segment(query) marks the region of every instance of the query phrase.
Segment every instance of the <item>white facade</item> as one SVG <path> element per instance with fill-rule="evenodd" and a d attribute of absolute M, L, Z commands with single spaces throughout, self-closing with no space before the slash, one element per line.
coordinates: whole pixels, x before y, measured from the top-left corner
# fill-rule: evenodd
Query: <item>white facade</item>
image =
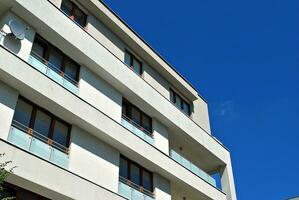
<path fill-rule="evenodd" d="M 221 200 L 236 200 L 236 196 L 230 155 L 229 151 L 211 135 L 207 103 L 190 84 L 175 71 L 104 4 L 97 0 L 83 0 L 71 1 L 74 9 L 80 10 L 87 16 L 83 28 L 73 21 L 74 14 L 63 13 L 61 9 L 62 0 L 42 0 L 38 1 L 18 0 L 2 0 L 0 6 L 0 153 L 6 153 L 6 159 L 11 160 L 17 167 L 6 182 L 50 199 L 91 199 L 116 200 L 120 199 L 145 200 L 153 199 L 160 200 L 204 200 L 208 199 Z M 61 71 L 53 71 L 54 61 L 51 64 L 49 46 L 45 47 L 43 62 L 33 56 L 33 44 L 37 43 L 37 38 L 41 38 L 59 50 L 66 60 L 70 59 L 79 65 L 75 82 L 68 81 L 66 67 L 60 67 Z M 45 141 L 36 136 L 34 124 L 38 117 L 36 113 L 40 109 L 52 117 L 48 137 Z M 20 111 L 17 105 L 22 99 L 34 108 L 30 115 L 30 123 L 24 129 L 16 125 L 17 116 Z M 61 120 L 70 127 L 64 151 L 55 147 L 55 134 L 64 137 L 62 132 L 55 132 L 55 121 Z M 129 51 L 142 66 L 142 74 L 136 74 L 124 62 Z M 136 107 L 140 116 L 140 126 L 137 119 L 125 120 L 124 101 L 131 103 L 130 115 Z M 11 32 L 11 20 L 18 23 L 24 28 L 25 36 L 24 40 L 18 40 Z M 189 113 L 184 113 L 185 105 L 181 104 L 183 111 L 176 107 L 171 97 L 173 90 L 181 100 L 175 100 L 189 105 Z M 124 157 L 129 161 L 128 170 L 124 172 L 120 160 Z M 218 174 L 221 180 L 215 183 L 212 174 Z M 131 170 L 136 163 L 138 175 Z M 127 171 L 129 175 L 124 182 L 122 178 Z M 150 178 L 144 176 L 146 172 L 150 173 Z M 144 121 L 149 116 L 150 122 Z M 150 129 L 144 124 L 150 124 Z M 66 65 L 64 60 L 61 65 Z"/>

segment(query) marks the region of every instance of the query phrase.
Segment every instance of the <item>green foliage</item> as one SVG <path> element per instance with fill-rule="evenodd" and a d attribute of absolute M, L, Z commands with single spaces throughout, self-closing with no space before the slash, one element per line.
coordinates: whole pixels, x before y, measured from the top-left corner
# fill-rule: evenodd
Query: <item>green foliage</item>
<path fill-rule="evenodd" d="M 13 172 L 14 167 L 13 167 L 8 170 L 5 168 L 9 167 L 7 166 L 13 162 L 10 161 L 6 161 L 2 163 L 0 161 L 0 200 L 12 200 L 16 198 L 14 197 L 10 197 L 10 195 L 8 191 L 7 192 L 3 186 L 5 180 L 10 173 L 14 173 Z M 6 155 L 3 153 L 4 154 L 0 154 L 0 158 L 1 158 Z"/>

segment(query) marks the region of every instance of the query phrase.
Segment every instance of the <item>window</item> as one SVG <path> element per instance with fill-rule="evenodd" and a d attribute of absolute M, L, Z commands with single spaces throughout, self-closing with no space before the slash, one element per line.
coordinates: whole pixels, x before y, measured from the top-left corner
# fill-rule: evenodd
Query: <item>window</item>
<path fill-rule="evenodd" d="M 58 71 L 59 73 L 62 69 L 63 60 L 63 56 L 62 54 L 59 50 L 55 48 L 51 48 L 51 49 L 48 56 L 49 56 L 48 60 L 51 65 L 55 65 L 54 66 Z"/>
<path fill-rule="evenodd" d="M 20 99 L 17 103 L 14 115 L 14 120 L 18 122 L 23 125 L 23 126 L 28 127 L 30 126 L 30 122 L 33 109 L 33 106 Z"/>
<path fill-rule="evenodd" d="M 134 107 L 131 107 L 131 119 L 136 123 L 139 125 L 141 125 L 141 117 L 142 113 L 141 112 L 138 108 Z"/>
<path fill-rule="evenodd" d="M 69 131 L 69 126 L 68 126 L 64 123 L 59 120 L 56 120 L 55 123 L 53 133 L 53 135 L 52 139 L 58 143 L 64 146 L 68 146 L 69 134 L 68 135 Z"/>
<path fill-rule="evenodd" d="M 61 6 L 61 10 L 67 15 L 74 21 L 82 27 L 85 27 L 86 25 L 87 20 L 87 16 L 83 11 L 78 8 L 78 6 L 69 0 L 63 0 Z"/>
<path fill-rule="evenodd" d="M 152 177 L 151 173 L 150 173 L 147 171 L 143 171 L 142 175 L 143 179 L 142 177 L 142 182 L 143 188 L 144 188 L 149 191 L 151 191 L 153 187 L 152 182 Z"/>
<path fill-rule="evenodd" d="M 31 192 L 24 189 L 8 183 L 4 183 L 3 187 L 4 189 L 0 191 L 0 196 L 1 200 L 2 198 L 4 199 L 8 197 L 17 197 L 12 199 L 20 200 L 50 200 L 46 198 Z"/>
<path fill-rule="evenodd" d="M 33 53 L 34 51 L 34 55 L 35 53 L 37 57 L 41 59 L 45 57 L 46 47 L 42 41 L 40 41 L 38 37 L 36 37 L 33 44 L 32 51 Z M 39 60 L 42 61 L 44 60 Z"/>
<path fill-rule="evenodd" d="M 140 179 L 141 179 L 140 175 L 140 171 L 139 166 L 133 163 L 130 163 L 130 181 L 131 181 L 137 185 L 140 185 L 141 187 Z"/>
<path fill-rule="evenodd" d="M 51 120 L 51 116 L 50 116 L 44 112 L 38 109 L 37 108 L 36 114 L 33 120 L 34 123 L 32 128 L 38 133 L 33 133 L 35 134 L 39 137 L 43 137 L 39 139 L 44 139 L 48 138 L 48 137 L 50 130 Z"/>
<path fill-rule="evenodd" d="M 120 176 L 126 179 L 128 179 L 128 174 L 129 170 L 128 167 L 129 165 L 127 160 L 122 158 L 120 160 L 120 166 L 119 171 L 120 169 L 119 174 Z"/>
<path fill-rule="evenodd" d="M 80 66 L 57 48 L 52 45 L 46 41 L 40 36 L 36 34 L 33 45 L 31 53 L 31 55 L 43 62 L 47 64 L 51 69 L 58 73 L 65 78 L 73 83 L 77 83 L 79 79 L 79 74 Z"/>
<path fill-rule="evenodd" d="M 69 59 L 65 59 L 64 62 L 63 69 L 64 73 L 69 77 L 66 78 L 69 78 L 73 80 L 76 80 L 76 82 L 79 78 L 78 65 L 73 61 Z"/>
<path fill-rule="evenodd" d="M 132 54 L 126 50 L 125 53 L 125 64 L 130 67 L 133 71 L 139 75 L 142 75 L 143 71 L 142 70 L 142 65 L 141 61 L 140 61 Z"/>
<path fill-rule="evenodd" d="M 189 116 L 191 115 L 191 111 L 190 104 L 186 101 L 184 99 L 171 89 L 170 90 L 170 101 L 179 109 L 187 115 Z"/>
<path fill-rule="evenodd" d="M 30 102 L 30 101 L 22 97 L 21 96 L 18 100 L 13 119 L 14 121 L 14 125 L 18 128 L 22 128 L 22 130 L 27 129 L 28 133 L 32 134 L 35 137 L 45 142 L 48 142 L 48 138 L 55 142 L 49 142 L 60 149 L 64 147 L 68 149 L 69 143 L 71 126 L 47 111 Z M 32 128 L 33 132 L 29 132 Z"/>
<path fill-rule="evenodd" d="M 136 185 L 145 189 L 150 192 L 153 192 L 153 176 L 151 172 L 142 167 L 136 163 L 128 159 L 123 156 L 121 156 L 120 159 L 120 174 L 121 178 L 128 180 Z M 141 188 L 137 188 L 135 189 L 139 189 Z"/>
<path fill-rule="evenodd" d="M 135 125 L 140 126 L 140 128 L 146 130 L 147 135 L 148 134 L 152 134 L 152 120 L 149 116 L 144 113 L 138 108 L 124 99 L 122 103 L 122 115 L 126 118 L 133 121 Z"/>

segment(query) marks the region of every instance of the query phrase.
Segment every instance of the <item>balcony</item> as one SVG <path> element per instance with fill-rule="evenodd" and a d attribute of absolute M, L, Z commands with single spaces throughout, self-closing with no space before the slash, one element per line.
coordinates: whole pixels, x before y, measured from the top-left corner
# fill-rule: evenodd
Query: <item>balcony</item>
<path fill-rule="evenodd" d="M 131 119 L 124 115 L 122 115 L 121 124 L 126 128 L 145 141 L 152 145 L 154 145 L 154 139 L 152 133 L 150 133 L 147 131 L 142 127 L 136 123 Z"/>
<path fill-rule="evenodd" d="M 195 165 L 193 163 L 186 159 L 182 156 L 173 150 L 170 150 L 170 157 L 177 162 L 195 174 L 200 177 L 207 182 L 215 187 L 217 187 L 216 184 L 216 180 L 208 174 Z"/>
<path fill-rule="evenodd" d="M 122 196 L 130 200 L 154 200 L 154 195 L 152 192 L 148 191 L 141 187 L 129 181 L 122 177 L 119 177 L 119 182 L 118 193 Z"/>
<path fill-rule="evenodd" d="M 23 149 L 28 151 L 40 157 L 58 165 L 64 168 L 68 168 L 68 159 L 69 161 L 68 149 L 54 141 L 47 138 L 41 134 L 27 127 L 16 121 L 13 121 L 12 125 L 9 132 L 8 141 Z"/>
<path fill-rule="evenodd" d="M 76 94 L 78 94 L 79 89 L 78 88 L 78 82 L 69 77 L 58 69 L 53 65 L 39 56 L 34 52 L 32 51 L 30 57 L 29 55 L 28 63 L 30 64 L 36 69 L 61 85 L 68 90 Z"/>

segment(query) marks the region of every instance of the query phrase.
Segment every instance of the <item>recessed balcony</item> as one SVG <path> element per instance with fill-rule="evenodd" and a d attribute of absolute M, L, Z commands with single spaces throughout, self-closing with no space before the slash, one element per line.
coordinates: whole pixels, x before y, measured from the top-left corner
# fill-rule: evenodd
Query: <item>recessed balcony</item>
<path fill-rule="evenodd" d="M 194 164 L 185 158 L 175 151 L 174 150 L 170 150 L 170 157 L 181 165 L 183 166 L 195 174 L 203 179 L 207 182 L 215 187 L 217 187 L 216 182 L 216 180 L 208 174 L 202 170 Z"/>
<path fill-rule="evenodd" d="M 39 55 L 32 51 L 29 57 L 28 62 L 30 64 L 36 69 L 61 85 L 68 90 L 76 94 L 78 94 L 79 89 L 78 86 L 78 82 L 69 77 L 67 77 L 69 76 L 58 69 L 52 64 L 46 60 L 40 57 Z"/>
<path fill-rule="evenodd" d="M 122 115 L 121 124 L 126 128 L 145 141 L 151 144 L 152 145 L 154 145 L 154 139 L 152 133 L 148 132 L 145 128 L 141 127 L 140 125 L 136 123 L 131 119 L 124 115 Z"/>
<path fill-rule="evenodd" d="M 119 177 L 119 182 L 118 193 L 122 196 L 130 200 L 154 200 L 154 194 L 151 192 L 141 187 L 126 179 L 122 177 Z"/>
<path fill-rule="evenodd" d="M 58 165 L 64 168 L 68 167 L 69 156 L 68 153 L 69 149 L 58 143 L 29 128 L 19 122 L 14 120 L 11 127 L 9 132 L 8 141 L 23 149 L 28 151 L 40 157 Z"/>

